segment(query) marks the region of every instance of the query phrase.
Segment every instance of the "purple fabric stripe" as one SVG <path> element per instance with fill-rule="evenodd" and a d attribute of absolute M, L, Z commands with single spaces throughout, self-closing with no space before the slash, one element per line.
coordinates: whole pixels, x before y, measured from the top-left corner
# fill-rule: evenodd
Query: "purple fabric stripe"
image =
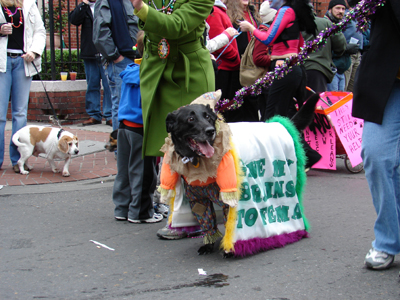
<path fill-rule="evenodd" d="M 236 241 L 234 248 L 234 257 L 243 257 L 255 254 L 259 252 L 271 249 L 279 248 L 283 247 L 287 244 L 293 243 L 298 241 L 304 238 L 309 237 L 308 232 L 304 230 L 301 230 L 293 232 L 279 235 L 267 238 L 255 238 L 248 240 L 242 240 Z"/>

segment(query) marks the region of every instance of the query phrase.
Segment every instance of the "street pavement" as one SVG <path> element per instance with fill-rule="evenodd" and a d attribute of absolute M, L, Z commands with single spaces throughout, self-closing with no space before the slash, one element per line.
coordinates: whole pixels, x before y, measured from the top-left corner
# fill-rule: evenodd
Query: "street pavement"
<path fill-rule="evenodd" d="M 364 173 L 351 174 L 344 167 L 343 160 L 339 159 L 336 171 L 318 170 L 309 171 L 304 199 L 305 213 L 311 225 L 310 237 L 293 244 L 245 258 L 224 259 L 218 250 L 207 256 L 197 256 L 197 250 L 203 241 L 198 238 L 186 238 L 181 240 L 169 241 L 158 239 L 155 232 L 165 225 L 165 221 L 155 224 L 133 224 L 115 221 L 113 215 L 112 191 L 114 175 L 68 182 L 7 186 L 0 190 L 0 299 L 235 299 L 291 299 L 400 299 L 399 261 L 386 271 L 369 271 L 363 265 L 363 261 L 374 237 L 373 228 L 375 213 Z M 207 275 L 199 275 L 198 269 L 203 269 Z"/>

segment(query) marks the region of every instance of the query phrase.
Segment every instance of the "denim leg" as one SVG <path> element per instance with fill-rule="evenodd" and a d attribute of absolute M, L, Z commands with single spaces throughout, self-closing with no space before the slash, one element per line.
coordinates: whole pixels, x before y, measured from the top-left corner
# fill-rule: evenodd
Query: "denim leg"
<path fill-rule="evenodd" d="M 32 80 L 32 77 L 27 77 L 25 74 L 24 61 L 22 57 L 18 57 L 16 58 L 12 58 L 12 76 L 11 99 L 12 123 L 12 135 L 17 131 L 26 125 L 27 121 L 27 113 L 29 98 L 30 88 Z M 20 157 L 17 147 L 10 139 L 10 158 L 12 165 L 16 164 Z"/>
<path fill-rule="evenodd" d="M 336 73 L 332 80 L 332 82 L 328 83 L 327 86 L 327 91 L 337 91 L 338 87 L 338 82 L 339 80 L 337 76 L 338 74 Z"/>
<path fill-rule="evenodd" d="M 346 82 L 345 75 L 343 74 L 338 74 L 338 80 L 339 78 L 338 86 L 338 90 L 336 91 L 344 91 L 345 89 Z"/>
<path fill-rule="evenodd" d="M 112 106 L 111 99 L 111 91 L 108 82 L 108 80 L 101 62 L 101 58 L 99 56 L 97 59 L 97 65 L 100 72 L 102 82 L 103 90 L 103 111 L 102 109 L 103 114 L 102 114 L 106 121 L 110 120 L 112 117 L 111 110 Z"/>
<path fill-rule="evenodd" d="M 327 84 L 327 90 L 330 91 L 344 91 L 346 81 L 345 79 L 345 75 L 336 73 L 332 81 L 332 82 Z"/>
<path fill-rule="evenodd" d="M 124 58 L 121 62 L 117 63 L 110 62 L 107 68 L 107 72 L 108 82 L 110 87 L 111 93 L 112 111 L 112 115 L 113 131 L 119 127 L 118 116 L 118 112 L 121 90 L 122 84 L 122 80 L 119 74 L 125 69 L 127 65 L 128 65 L 134 62 L 128 58 Z"/>
<path fill-rule="evenodd" d="M 400 80 L 396 80 L 391 94 L 385 109 L 383 121 L 382 125 L 369 122 L 365 122 L 363 133 L 362 150 L 362 154 L 365 172 L 368 182 L 377 216 L 374 227 L 375 239 L 371 245 L 376 249 L 394 255 L 400 253 L 400 117 Z"/>
<path fill-rule="evenodd" d="M 99 69 L 98 64 L 96 59 L 84 59 L 84 63 L 86 76 L 87 85 L 85 106 L 87 114 L 91 117 L 99 121 L 103 120 L 102 119 L 100 103 L 101 96 L 100 91 L 101 87 L 100 82 L 101 74 Z"/>
<path fill-rule="evenodd" d="M 6 120 L 7 111 L 10 98 L 12 80 L 11 59 L 10 57 L 7 57 L 7 68 L 5 73 L 1 72 L 0 73 L 0 129 L 0 167 L 1 169 L 4 159 L 4 146 L 5 148 L 4 140 Z"/>

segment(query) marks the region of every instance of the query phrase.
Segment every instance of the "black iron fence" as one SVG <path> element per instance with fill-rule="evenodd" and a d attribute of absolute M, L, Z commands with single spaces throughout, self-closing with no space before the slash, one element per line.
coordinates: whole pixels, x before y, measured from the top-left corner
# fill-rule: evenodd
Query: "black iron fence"
<path fill-rule="evenodd" d="M 70 24 L 68 21 L 68 14 L 82 1 L 74 0 L 38 0 L 37 3 L 43 17 L 43 21 L 46 29 L 46 47 L 42 57 L 42 71 L 40 75 L 43 80 L 56 80 L 60 79 L 60 72 L 69 72 L 73 71 L 77 72 L 77 79 L 85 78 L 83 61 L 79 58 L 79 50 L 80 44 L 78 27 Z"/>

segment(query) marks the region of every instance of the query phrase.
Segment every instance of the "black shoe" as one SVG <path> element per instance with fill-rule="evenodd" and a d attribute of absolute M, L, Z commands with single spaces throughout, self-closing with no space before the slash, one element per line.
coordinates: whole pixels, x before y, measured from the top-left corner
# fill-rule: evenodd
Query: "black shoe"
<path fill-rule="evenodd" d="M 101 124 L 101 121 L 95 119 L 91 117 L 90 118 L 82 123 L 82 126 L 87 126 L 92 125 Z"/>

